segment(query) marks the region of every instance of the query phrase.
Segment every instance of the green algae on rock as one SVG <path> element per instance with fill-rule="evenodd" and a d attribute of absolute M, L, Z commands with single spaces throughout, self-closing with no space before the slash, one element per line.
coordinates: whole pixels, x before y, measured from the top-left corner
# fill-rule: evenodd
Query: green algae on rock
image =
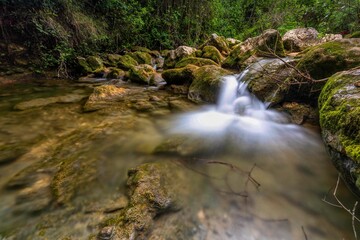
<path fill-rule="evenodd" d="M 131 238 L 136 239 L 146 239 L 147 234 L 151 231 L 151 227 L 153 226 L 155 217 L 164 212 L 175 211 L 180 208 L 179 203 L 176 197 L 174 185 L 176 185 L 176 174 L 172 168 L 172 163 L 168 164 L 159 162 L 157 163 L 149 163 L 143 164 L 133 169 L 129 170 L 128 175 L 129 177 L 127 182 L 128 192 L 130 199 L 128 206 L 116 217 L 106 220 L 103 225 L 105 225 L 98 235 L 103 235 L 109 228 L 113 228 L 111 234 L 117 239 L 127 239 Z"/>
<path fill-rule="evenodd" d="M 360 88 L 356 87 L 356 83 L 360 80 L 360 68 L 358 67 L 350 70 L 338 73 L 329 78 L 319 97 L 320 121 L 323 138 L 330 153 L 334 164 L 341 173 L 343 177 L 354 192 L 360 196 Z"/>
<path fill-rule="evenodd" d="M 343 39 L 339 40 L 328 42 L 312 47 L 308 48 L 301 54 L 301 58 L 296 67 L 300 70 L 304 72 L 308 72 L 313 79 L 322 79 L 330 76 L 337 72 L 349 69 L 358 66 L 360 63 L 360 39 Z"/>
<path fill-rule="evenodd" d="M 217 99 L 221 84 L 221 80 L 223 76 L 230 75 L 231 72 L 222 68 L 218 66 L 212 65 L 208 65 L 199 68 L 195 71 L 194 75 L 194 79 L 189 89 L 188 98 L 193 101 L 197 103 L 204 102 L 215 103 Z"/>
<path fill-rule="evenodd" d="M 133 66 L 129 71 L 129 78 L 132 82 L 141 84 L 154 85 L 154 76 L 156 72 L 154 68 L 151 66 L 147 64 L 141 64 L 137 66 Z"/>
<path fill-rule="evenodd" d="M 223 61 L 224 57 L 222 56 L 220 52 L 216 47 L 212 46 L 205 46 L 202 50 L 202 57 L 204 58 L 208 58 L 219 64 Z"/>
<path fill-rule="evenodd" d="M 177 68 L 181 68 L 186 66 L 190 64 L 195 65 L 201 67 L 201 66 L 210 65 L 215 65 L 217 66 L 218 64 L 212 60 L 207 58 L 206 58 L 188 57 L 187 58 L 183 58 L 183 59 L 176 63 L 175 67 Z"/>

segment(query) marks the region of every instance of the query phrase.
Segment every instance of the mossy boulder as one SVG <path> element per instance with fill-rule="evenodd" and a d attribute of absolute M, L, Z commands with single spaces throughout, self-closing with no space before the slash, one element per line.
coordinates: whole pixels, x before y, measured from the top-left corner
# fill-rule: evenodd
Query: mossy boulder
<path fill-rule="evenodd" d="M 152 58 L 150 54 L 146 52 L 136 51 L 137 52 L 129 53 L 127 54 L 129 55 L 134 59 L 140 64 L 146 64 L 151 65 Z"/>
<path fill-rule="evenodd" d="M 196 54 L 197 49 L 192 47 L 186 46 L 179 46 L 177 49 L 168 51 L 166 52 L 164 64 L 165 69 L 173 68 L 177 62 L 184 58 L 191 57 L 195 56 Z"/>
<path fill-rule="evenodd" d="M 353 32 L 353 33 L 346 36 L 348 38 L 360 38 L 360 31 L 357 31 Z"/>
<path fill-rule="evenodd" d="M 133 67 L 138 65 L 138 62 L 133 58 L 129 55 L 120 55 L 117 59 L 116 66 L 120 68 L 121 69 L 126 70 L 126 71 L 131 69 Z"/>
<path fill-rule="evenodd" d="M 129 71 L 129 79 L 133 82 L 141 84 L 153 85 L 154 83 L 154 76 L 156 72 L 152 66 L 145 64 L 141 64 L 137 66 L 133 66 Z"/>
<path fill-rule="evenodd" d="M 208 65 L 199 68 L 195 71 L 194 75 L 194 79 L 189 89 L 188 97 L 191 101 L 196 102 L 206 102 L 215 103 L 217 99 L 219 92 L 223 76 L 232 74 L 231 72 L 220 67 L 215 65 Z"/>
<path fill-rule="evenodd" d="M 150 53 L 153 52 L 149 49 L 145 47 L 138 46 L 134 46 L 130 49 L 133 51 L 138 52 Z"/>
<path fill-rule="evenodd" d="M 360 96 L 360 90 L 359 86 L 360 76 L 360 68 L 358 67 L 350 70 L 338 73 L 329 78 L 319 97 L 320 119 L 320 123 L 322 130 L 322 136 L 332 158 L 334 164 L 352 190 L 360 197 Z"/>
<path fill-rule="evenodd" d="M 244 62 L 253 56 L 262 57 L 274 57 L 274 55 L 281 56 L 279 57 L 285 56 L 284 49 L 280 34 L 277 30 L 270 29 L 265 31 L 260 35 L 256 37 L 247 39 L 247 40 L 240 44 L 231 51 L 229 56 L 223 61 L 222 66 L 226 68 L 242 69 L 246 67 L 247 64 Z"/>
<path fill-rule="evenodd" d="M 106 78 L 109 79 L 121 79 L 125 77 L 125 71 L 121 70 L 123 69 L 114 68 L 110 68 L 110 71 L 107 73 Z"/>
<path fill-rule="evenodd" d="M 90 56 L 86 58 L 86 59 L 82 57 L 78 57 L 77 60 L 78 64 L 80 67 L 82 72 L 85 73 L 92 73 L 102 71 L 104 70 L 104 65 L 102 61 L 99 57 L 94 56 Z"/>
<path fill-rule="evenodd" d="M 304 72 L 308 72 L 314 79 L 322 79 L 330 76 L 337 72 L 349 69 L 356 66 L 360 65 L 360 39 L 344 39 L 340 40 L 329 42 L 316 46 L 309 48 L 303 52 L 300 60 L 296 67 L 300 70 Z"/>
<path fill-rule="evenodd" d="M 213 65 L 217 66 L 218 64 L 212 60 L 210 59 L 205 58 L 191 57 L 186 57 L 188 58 L 184 58 L 177 63 L 176 63 L 175 67 L 177 68 L 181 68 L 186 66 L 190 64 L 195 65 L 200 67 L 202 66 L 209 65 Z"/>
<path fill-rule="evenodd" d="M 202 58 L 206 58 L 210 59 L 219 64 L 223 61 L 224 57 L 222 56 L 220 52 L 216 47 L 212 46 L 205 46 L 202 50 Z"/>
<path fill-rule="evenodd" d="M 225 55 L 229 54 L 230 51 L 228 43 L 225 38 L 216 34 L 212 34 L 208 40 L 200 47 L 201 49 L 205 47 L 206 46 L 213 46 L 219 50 L 219 52 L 220 52 Z"/>
<path fill-rule="evenodd" d="M 190 64 L 186 66 L 181 68 L 170 69 L 166 70 L 162 73 L 162 77 L 163 77 L 167 84 L 171 84 L 180 85 L 184 84 L 191 83 L 194 78 L 194 73 L 198 68 L 197 66 Z"/>

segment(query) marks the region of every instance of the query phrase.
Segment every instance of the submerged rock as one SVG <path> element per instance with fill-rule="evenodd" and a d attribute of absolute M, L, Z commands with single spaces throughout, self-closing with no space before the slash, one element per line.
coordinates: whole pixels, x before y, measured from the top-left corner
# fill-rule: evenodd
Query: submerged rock
<path fill-rule="evenodd" d="M 320 123 L 322 130 L 322 135 L 336 168 L 340 171 L 343 178 L 355 193 L 360 197 L 360 88 L 356 87 L 356 83 L 360 81 L 360 67 L 335 74 L 328 81 L 323 89 L 319 98 L 320 118 Z"/>
<path fill-rule="evenodd" d="M 146 239 L 147 234 L 150 232 L 153 225 L 155 217 L 164 212 L 175 211 L 179 209 L 178 202 L 175 193 L 174 185 L 176 181 L 176 175 L 171 169 L 171 165 L 163 163 L 147 163 L 141 165 L 136 168 L 129 170 L 128 174 L 129 176 L 127 184 L 130 200 L 129 205 L 115 218 L 107 220 L 107 224 L 112 224 L 102 228 L 98 236 L 100 239 L 104 236 L 114 236 L 115 239 Z"/>
<path fill-rule="evenodd" d="M 43 98 L 39 98 L 23 102 L 20 103 L 15 105 L 14 108 L 16 110 L 25 110 L 37 107 L 41 107 L 56 103 L 73 103 L 78 102 L 87 97 L 87 95 L 79 94 L 67 94 L 67 95 L 55 97 Z"/>
<path fill-rule="evenodd" d="M 84 106 L 84 111 L 93 111 L 97 110 L 113 105 L 113 104 L 122 100 L 124 95 L 127 91 L 123 88 L 120 88 L 113 85 L 104 85 L 96 87 L 95 87 L 93 92 L 88 99 Z"/>

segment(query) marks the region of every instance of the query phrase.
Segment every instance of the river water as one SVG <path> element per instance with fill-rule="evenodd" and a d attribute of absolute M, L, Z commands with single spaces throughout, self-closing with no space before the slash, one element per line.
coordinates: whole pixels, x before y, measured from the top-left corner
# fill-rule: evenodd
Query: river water
<path fill-rule="evenodd" d="M 83 112 L 83 106 L 86 100 L 56 102 L 40 107 L 32 107 L 21 111 L 13 109 L 20 103 L 35 99 L 57 96 L 81 95 L 88 96 L 92 91 L 92 86 L 45 82 L 36 84 L 13 84 L 0 88 L 0 149 L 2 157 L 0 163 L 0 239 L 86 239 L 96 236 L 101 228 L 100 223 L 127 205 L 126 185 L 127 171 L 143 163 L 162 162 L 170 163 L 175 170 L 187 176 L 178 180 L 179 193 L 187 192 L 179 211 L 158 216 L 155 220 L 152 232 L 148 234 L 149 239 L 324 239 L 354 239 L 351 216 L 346 211 L 323 202 L 324 196 L 333 203 L 332 190 L 337 180 L 337 174 L 323 146 L 317 128 L 308 129 L 288 123 L 286 116 L 271 110 L 246 91 L 246 84 L 239 83 L 239 76 L 229 76 L 217 106 L 193 106 L 182 97 L 165 91 L 128 85 L 121 86 L 135 93 L 121 103 L 121 108 L 108 108 L 92 112 Z M 185 138 L 184 142 L 171 151 L 159 155 L 154 149 L 175 136 Z M 351 210 L 355 200 L 350 192 L 340 183 L 337 195 Z M 180 113 L 169 103 L 180 103 L 195 109 Z M 151 100 L 153 108 L 146 111 L 139 110 L 138 103 Z M 69 161 L 72 169 L 67 171 Z"/>

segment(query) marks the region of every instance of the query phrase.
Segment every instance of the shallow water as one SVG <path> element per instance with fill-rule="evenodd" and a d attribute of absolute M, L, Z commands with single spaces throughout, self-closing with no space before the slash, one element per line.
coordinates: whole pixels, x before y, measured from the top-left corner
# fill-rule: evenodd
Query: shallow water
<path fill-rule="evenodd" d="M 336 183 L 337 175 L 322 145 L 318 132 L 280 122 L 277 114 L 268 113 L 276 119 L 270 122 L 259 119 L 216 110 L 216 106 L 210 106 L 191 113 L 162 115 L 138 112 L 130 109 L 123 111 L 102 111 L 83 113 L 82 108 L 84 100 L 76 103 L 60 104 L 56 103 L 43 107 L 19 111 L 12 110 L 17 103 L 41 97 L 59 96 L 71 93 L 89 94 L 92 89 L 76 86 L 15 85 L 0 90 L 0 150 L 14 158 L 0 165 L 0 239 L 61 239 L 67 237 L 74 239 L 86 239 L 97 234 L 100 228 L 99 223 L 117 212 L 112 202 L 126 197 L 127 170 L 145 162 L 172 162 L 174 169 L 186 175 L 186 180 L 179 179 L 179 192 L 187 192 L 180 211 L 162 215 L 156 218 L 153 232 L 149 234 L 149 239 L 323 239 L 354 239 L 350 214 L 321 201 L 326 194 L 331 202 L 329 191 Z M 68 200 L 46 202 L 50 198 L 41 191 L 50 176 L 64 165 L 65 159 L 76 158 L 73 165 L 78 165 L 75 179 L 76 183 L 63 183 L 64 193 L 71 193 Z M 183 134 L 192 149 L 175 154 L 165 155 L 151 154 L 156 147 L 174 134 Z M 337 195 L 351 208 L 354 200 L 351 194 L 341 185 Z M 161 91 L 154 90 L 147 95 L 172 98 Z"/>

